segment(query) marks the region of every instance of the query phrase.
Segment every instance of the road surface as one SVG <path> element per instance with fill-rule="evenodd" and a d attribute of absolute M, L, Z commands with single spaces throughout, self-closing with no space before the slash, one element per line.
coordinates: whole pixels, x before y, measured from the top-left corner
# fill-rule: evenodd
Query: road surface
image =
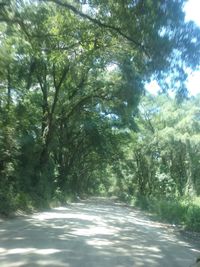
<path fill-rule="evenodd" d="M 0 267 L 34 267 L 38 266 L 55 267 L 131 267 L 135 266 L 154 267 L 188 267 L 194 262 L 196 257 L 200 254 L 200 250 L 196 247 L 182 240 L 166 225 L 155 222 L 150 219 L 139 210 L 132 209 L 121 204 L 99 199 L 93 199 L 93 200 L 72 204 L 65 207 L 56 208 L 48 211 L 0 222 Z"/>

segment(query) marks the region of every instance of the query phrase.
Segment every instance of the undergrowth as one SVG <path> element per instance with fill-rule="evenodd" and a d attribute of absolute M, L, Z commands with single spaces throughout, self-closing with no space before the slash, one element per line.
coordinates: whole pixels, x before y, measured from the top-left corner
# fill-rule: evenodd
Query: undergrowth
<path fill-rule="evenodd" d="M 182 225 L 185 229 L 193 231 L 200 232 L 200 197 L 191 198 L 185 197 L 173 199 L 161 199 L 141 197 L 136 198 L 132 198 L 131 204 L 137 206 L 150 212 L 158 218 L 164 221 L 174 224 L 178 225 Z"/>

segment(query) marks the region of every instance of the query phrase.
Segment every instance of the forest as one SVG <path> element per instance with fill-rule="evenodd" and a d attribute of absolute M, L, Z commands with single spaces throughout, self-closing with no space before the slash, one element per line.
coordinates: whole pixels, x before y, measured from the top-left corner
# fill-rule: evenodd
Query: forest
<path fill-rule="evenodd" d="M 188 72 L 200 67 L 200 29 L 191 21 L 185 23 L 184 5 L 186 1 L 182 0 L 114 0 L 0 0 L 0 213 L 6 215 L 18 209 L 29 210 L 64 204 L 78 196 L 82 198 L 93 195 L 104 196 L 117 196 L 124 201 L 145 208 L 166 220 L 185 225 L 192 230 L 200 231 L 200 95 L 191 98 L 187 92 L 186 83 Z M 152 95 L 145 90 L 145 85 L 155 79 L 163 90 L 157 95 Z M 173 98 L 168 92 L 173 90 Z"/>

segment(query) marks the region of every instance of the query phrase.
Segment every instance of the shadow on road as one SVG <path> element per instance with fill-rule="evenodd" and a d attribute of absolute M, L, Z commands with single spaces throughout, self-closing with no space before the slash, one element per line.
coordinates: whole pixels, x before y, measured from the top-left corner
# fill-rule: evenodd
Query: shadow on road
<path fill-rule="evenodd" d="M 155 267 L 159 266 L 166 267 L 188 267 L 194 260 L 197 255 L 200 251 L 191 245 L 181 240 L 165 226 L 153 221 L 146 217 L 138 210 L 134 210 L 128 207 L 115 203 L 107 202 L 97 201 L 87 201 L 70 205 L 70 206 L 53 209 L 47 212 L 38 213 L 31 216 L 6 221 L 0 224 L 0 259 L 1 267 L 29 267 L 40 266 L 57 267 L 61 266 L 70 267 L 115 267 L 150 266 Z"/>

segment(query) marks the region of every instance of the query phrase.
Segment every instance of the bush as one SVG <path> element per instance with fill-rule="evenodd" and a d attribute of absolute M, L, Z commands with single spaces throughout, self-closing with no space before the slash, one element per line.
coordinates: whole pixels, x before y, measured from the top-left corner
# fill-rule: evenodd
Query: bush
<path fill-rule="evenodd" d="M 33 204 L 31 199 L 30 196 L 29 196 L 26 194 L 22 192 L 20 193 L 18 193 L 15 198 L 15 207 L 16 209 L 20 209 L 24 211 L 29 211 L 33 210 Z"/>
<path fill-rule="evenodd" d="M 183 205 L 182 204 L 180 201 L 176 200 L 160 200 L 162 201 L 158 201 L 158 213 L 161 218 L 169 222 L 176 224 L 180 224 L 184 223 L 185 218 L 185 214 L 187 211 L 187 206 Z"/>
<path fill-rule="evenodd" d="M 187 211 L 186 218 L 186 228 L 194 231 L 200 231 L 200 206 L 199 206 L 193 204 L 190 206 L 189 207 Z"/>
<path fill-rule="evenodd" d="M 137 196 L 135 203 L 135 205 L 145 210 L 150 210 L 150 206 L 151 200 L 149 199 L 145 196 Z"/>
<path fill-rule="evenodd" d="M 4 216 L 7 216 L 11 214 L 15 209 L 14 192 L 13 186 L 5 176 L 2 176 L 2 178 L 0 173 L 0 178 L 2 179 L 0 182 L 0 214 Z"/>
<path fill-rule="evenodd" d="M 8 216 L 14 209 L 14 205 L 12 199 L 9 194 L 5 194 L 2 192 L 0 192 L 0 214 L 6 216 Z"/>
<path fill-rule="evenodd" d="M 200 232 L 200 199 L 198 198 L 189 199 L 191 198 L 168 199 L 164 199 L 148 198 L 144 196 L 139 196 L 134 203 L 134 204 L 145 210 L 147 210 L 151 212 L 160 219 L 174 224 L 179 224 L 183 225 L 186 229 Z"/>

